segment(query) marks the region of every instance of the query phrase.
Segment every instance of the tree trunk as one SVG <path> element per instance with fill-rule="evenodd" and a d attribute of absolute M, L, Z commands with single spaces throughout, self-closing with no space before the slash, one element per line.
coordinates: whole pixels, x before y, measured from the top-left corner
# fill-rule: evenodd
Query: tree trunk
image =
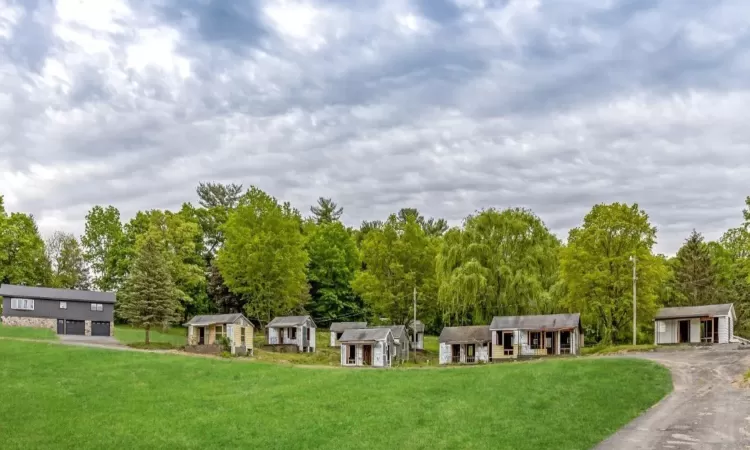
<path fill-rule="evenodd" d="M 145 344 L 148 345 L 150 344 L 150 325 L 147 325 L 145 328 Z"/>

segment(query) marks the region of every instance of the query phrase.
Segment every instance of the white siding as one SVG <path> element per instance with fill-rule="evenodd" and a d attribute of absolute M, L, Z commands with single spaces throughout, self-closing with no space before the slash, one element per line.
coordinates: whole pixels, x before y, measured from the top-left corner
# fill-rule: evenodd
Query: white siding
<path fill-rule="evenodd" d="M 700 319 L 690 319 L 690 343 L 701 343 L 700 332 Z"/>
<path fill-rule="evenodd" d="M 730 338 L 729 333 L 729 317 L 718 317 L 718 343 L 729 343 Z"/>
<path fill-rule="evenodd" d="M 373 347 L 373 367 L 383 367 L 385 360 L 384 355 L 385 347 L 384 342 L 377 342 Z"/>
<path fill-rule="evenodd" d="M 330 347 L 336 347 L 337 345 L 336 338 L 336 334 L 335 332 L 331 332 L 330 335 Z"/>
<path fill-rule="evenodd" d="M 477 344 L 476 349 L 476 357 L 478 362 L 488 362 L 489 360 L 489 344 Z"/>
<path fill-rule="evenodd" d="M 661 321 L 655 321 L 655 344 L 676 344 L 678 341 L 678 324 L 677 320 L 665 320 Z M 664 324 L 663 325 L 663 331 L 659 332 L 660 323 Z"/>
<path fill-rule="evenodd" d="M 310 327 L 310 337 L 309 346 L 312 352 L 316 347 L 316 328 L 314 328 Z"/>
<path fill-rule="evenodd" d="M 450 344 L 444 343 L 440 343 L 439 365 L 440 364 L 449 364 L 451 360 L 451 348 Z"/>
<path fill-rule="evenodd" d="M 269 328 L 267 329 L 268 337 L 268 344 L 271 345 L 277 345 L 281 343 L 279 339 L 279 329 L 275 328 Z"/>

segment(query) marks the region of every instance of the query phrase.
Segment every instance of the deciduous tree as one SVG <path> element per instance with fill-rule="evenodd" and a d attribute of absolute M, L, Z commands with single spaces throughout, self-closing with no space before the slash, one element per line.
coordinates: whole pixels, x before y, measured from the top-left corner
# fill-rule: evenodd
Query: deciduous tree
<path fill-rule="evenodd" d="M 125 272 L 124 262 L 126 258 L 124 237 L 119 210 L 112 206 L 105 207 L 95 206 L 86 214 L 85 232 L 81 239 L 81 243 L 85 260 L 89 265 L 92 271 L 93 284 L 100 290 L 107 291 L 115 290 L 121 285 Z"/>
<path fill-rule="evenodd" d="M 51 285 L 55 287 L 69 289 L 89 289 L 89 271 L 83 256 L 83 253 L 77 239 L 72 234 L 57 231 L 46 241 L 46 246 L 47 256 L 51 264 L 52 273 L 51 280 Z"/>

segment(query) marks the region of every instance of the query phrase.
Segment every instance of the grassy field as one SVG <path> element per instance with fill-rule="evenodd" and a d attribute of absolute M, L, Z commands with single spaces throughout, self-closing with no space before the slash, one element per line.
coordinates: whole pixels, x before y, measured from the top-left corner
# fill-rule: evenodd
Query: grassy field
<path fill-rule="evenodd" d="M 620 359 L 574 359 L 427 370 L 328 369 L 300 368 L 244 361 L 105 350 L 0 340 L 0 379 L 4 380 L 0 395 L 0 417 L 13 419 L 0 421 L 3 449 L 68 448 L 416 448 L 443 449 L 453 448 L 576 449 L 590 448 L 653 404 L 672 388 L 668 370 L 648 361 Z"/>
<path fill-rule="evenodd" d="M 614 345 L 604 346 L 600 345 L 589 347 L 584 347 L 581 351 L 581 355 L 596 355 L 617 354 L 650 351 L 654 350 L 658 347 L 653 344 L 641 344 L 637 345 Z"/>
<path fill-rule="evenodd" d="M 24 327 L 6 326 L 0 324 L 0 337 L 7 337 L 28 339 L 47 340 L 57 340 L 58 338 L 55 331 L 48 329 Z"/>
<path fill-rule="evenodd" d="M 173 346 L 178 347 L 186 345 L 187 336 L 187 332 L 186 328 L 179 328 L 175 327 L 167 330 L 151 330 L 150 336 L 150 340 L 155 343 L 167 343 Z M 127 325 L 115 325 L 115 338 L 121 343 L 126 344 L 141 343 L 145 341 L 145 330 Z"/>

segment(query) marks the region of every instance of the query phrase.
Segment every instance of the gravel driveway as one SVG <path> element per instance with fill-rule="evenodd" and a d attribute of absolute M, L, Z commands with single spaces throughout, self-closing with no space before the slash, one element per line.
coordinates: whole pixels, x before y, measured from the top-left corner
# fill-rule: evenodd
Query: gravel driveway
<path fill-rule="evenodd" d="M 660 403 L 616 433 L 596 448 L 600 449 L 750 449 L 750 389 L 738 386 L 737 381 L 750 367 L 750 350 L 738 350 L 735 344 L 688 350 L 655 352 L 633 356 L 657 361 L 671 369 L 673 377 L 674 391 Z"/>

